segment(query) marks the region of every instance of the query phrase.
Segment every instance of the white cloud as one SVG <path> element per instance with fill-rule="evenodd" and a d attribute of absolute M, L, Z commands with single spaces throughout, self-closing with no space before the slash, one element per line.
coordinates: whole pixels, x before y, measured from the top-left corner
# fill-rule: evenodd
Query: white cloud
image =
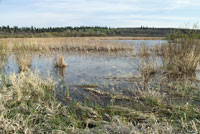
<path fill-rule="evenodd" d="M 192 8 L 192 7 L 196 7 L 200 6 L 200 1 L 198 0 L 169 0 L 169 9 L 181 9 L 182 7 L 182 9 L 187 7 Z"/>
<path fill-rule="evenodd" d="M 60 26 L 73 25 L 71 26 L 87 25 L 114 26 L 138 26 L 143 25 L 150 26 L 178 26 L 185 23 L 194 23 L 199 21 L 200 15 L 194 11 L 199 11 L 200 1 L 196 0 L 167 0 L 163 1 L 157 0 L 4 0 L 0 6 L 0 14 L 1 18 L 5 18 L 0 21 L 0 25 L 4 25 L 11 24 L 9 25 L 29 26 L 33 25 L 38 26 Z M 186 8 L 188 12 L 192 8 L 192 14 L 187 15 L 179 11 L 184 10 L 186 13 Z"/>

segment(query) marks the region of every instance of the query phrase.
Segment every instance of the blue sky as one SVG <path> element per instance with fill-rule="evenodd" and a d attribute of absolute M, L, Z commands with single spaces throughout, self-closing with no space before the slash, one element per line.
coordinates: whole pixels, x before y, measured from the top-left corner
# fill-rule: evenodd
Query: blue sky
<path fill-rule="evenodd" d="M 23 26 L 49 27 L 72 26 L 98 26 L 121 27 L 137 27 L 142 25 L 152 27 L 189 27 L 194 24 L 200 22 L 200 0 L 0 0 L 0 25 Z"/>

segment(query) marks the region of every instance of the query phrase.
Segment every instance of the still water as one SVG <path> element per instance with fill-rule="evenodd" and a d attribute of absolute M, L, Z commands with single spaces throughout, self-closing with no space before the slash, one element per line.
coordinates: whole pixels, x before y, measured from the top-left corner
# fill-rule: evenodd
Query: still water
<path fill-rule="evenodd" d="M 67 67 L 62 69 L 58 68 L 55 68 L 53 63 L 58 53 L 47 53 L 49 54 L 33 53 L 29 54 L 30 61 L 31 59 L 31 64 L 30 69 L 35 72 L 40 72 L 41 77 L 45 78 L 46 76 L 50 76 L 53 80 L 57 82 L 58 87 L 57 89 L 59 98 L 64 98 L 67 92 L 73 99 L 78 100 L 86 100 L 86 98 L 100 103 L 101 99 L 96 98 L 80 88 L 81 85 L 89 85 L 94 87 L 98 90 L 109 92 L 114 92 L 124 94 L 129 90 L 135 88 L 134 83 L 126 79 L 135 76 L 139 76 L 139 68 L 142 60 L 138 57 L 126 56 L 111 56 L 104 54 L 85 54 L 73 53 L 61 52 L 64 57 L 65 61 L 68 65 Z M 3 70 L 6 74 L 17 73 L 19 72 L 19 68 L 17 63 L 17 59 L 14 53 L 9 54 Z M 150 46 L 166 43 L 166 41 L 158 40 L 119 40 L 119 41 L 130 45 L 134 45 L 137 49 L 141 44 L 143 44 Z M 104 103 L 108 103 L 105 101 L 104 99 Z"/>

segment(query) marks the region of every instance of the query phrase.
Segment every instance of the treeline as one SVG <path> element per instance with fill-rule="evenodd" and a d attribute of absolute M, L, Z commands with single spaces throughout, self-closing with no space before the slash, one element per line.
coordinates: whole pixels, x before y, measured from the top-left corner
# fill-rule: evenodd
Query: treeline
<path fill-rule="evenodd" d="M 6 26 L 2 26 L 1 28 L 0 26 L 0 37 L 65 37 L 82 36 L 108 36 L 106 35 L 110 32 L 110 28 L 104 27 L 51 27 L 45 28 L 27 27 L 19 27 L 15 26 L 15 27 Z"/>
<path fill-rule="evenodd" d="M 87 37 L 94 36 L 98 37 L 115 36 L 120 36 L 139 37 L 166 37 L 171 34 L 177 32 L 175 31 L 187 32 L 188 30 L 189 29 L 185 29 L 165 28 L 151 28 L 140 26 L 142 27 L 132 28 L 117 28 L 101 27 L 95 26 L 97 27 L 83 27 L 85 26 L 79 27 L 51 27 L 45 28 L 27 27 L 21 27 L 13 26 L 15 27 L 5 26 L 1 26 L 0 29 L 0 37 L 3 38 L 7 38 L 12 37 L 16 38 L 35 37 Z M 200 33 L 199 30 L 198 33 Z"/>

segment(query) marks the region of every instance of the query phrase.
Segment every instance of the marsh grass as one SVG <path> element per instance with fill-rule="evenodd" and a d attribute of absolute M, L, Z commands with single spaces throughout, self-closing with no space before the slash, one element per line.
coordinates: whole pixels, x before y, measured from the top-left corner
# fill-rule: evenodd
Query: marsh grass
<path fill-rule="evenodd" d="M 136 97 L 130 101 L 131 105 L 128 107 L 117 105 L 108 106 L 90 105 L 78 103 L 70 103 L 65 106 L 60 103 L 56 100 L 56 86 L 54 82 L 48 78 L 44 80 L 39 77 L 39 75 L 31 72 L 24 72 L 19 74 L 13 74 L 8 77 L 6 76 L 1 76 L 0 83 L 1 81 L 0 100 L 0 133 L 92 133 L 90 134 L 99 133 L 113 133 L 120 132 L 126 134 L 133 133 L 156 133 L 161 134 L 170 133 L 187 133 L 189 132 L 198 133 L 200 126 L 199 122 L 200 118 L 200 112 L 197 105 L 193 104 L 191 100 L 186 103 L 178 104 L 175 102 L 171 103 L 168 99 L 168 94 L 163 92 L 163 88 L 143 90 L 134 90 L 132 94 Z M 177 85 L 176 89 L 184 92 L 190 88 Z M 197 92 L 193 92 L 193 96 L 199 96 L 199 91 Z M 171 92 L 172 95 L 175 92 Z"/>
<path fill-rule="evenodd" d="M 7 39 L 0 39 L 1 45 L 2 43 L 9 47 L 10 52 L 11 51 L 19 51 L 23 50 L 44 52 L 51 51 L 71 51 L 90 52 L 114 52 L 126 50 L 133 50 L 133 47 L 130 46 L 122 43 L 109 41 L 100 40 L 99 38 L 94 38 L 90 37 L 86 38 L 76 37 L 71 37 L 67 38 L 31 38 Z"/>
<path fill-rule="evenodd" d="M 195 75 L 195 71 L 199 69 L 200 55 L 200 40 L 198 39 L 197 38 L 195 33 L 191 31 L 186 32 L 188 33 L 176 33 L 176 36 L 172 39 L 174 40 L 170 40 L 166 43 L 161 45 L 154 45 L 153 47 L 149 47 L 146 45 L 141 45 L 139 49 L 138 54 L 140 58 L 146 59 L 149 57 L 158 57 L 162 58 L 163 70 L 162 70 L 165 75 L 172 78 L 188 77 L 196 77 Z M 153 70 L 153 65 L 148 64 L 150 65 L 148 70 Z M 144 65 L 140 66 L 143 67 Z M 146 65 L 149 63 L 145 64 Z M 149 68 L 151 67 L 152 69 Z"/>
<path fill-rule="evenodd" d="M 83 128 L 87 118 L 93 118 L 89 116 L 94 114 L 93 109 L 88 107 L 84 107 L 78 104 L 76 104 L 69 106 L 64 106 L 57 102 L 56 97 L 55 83 L 49 79 L 43 80 L 38 75 L 31 72 L 26 72 L 22 73 L 16 75 L 14 74 L 8 77 L 1 77 L 1 84 L 2 82 L 0 93 L 0 133 L 44 133 L 59 133 L 57 132 L 66 133 L 71 133 L 71 129 L 72 131 L 74 126 L 75 127 Z"/>
<path fill-rule="evenodd" d="M 54 66 L 58 68 L 64 68 L 68 65 L 65 63 L 64 56 L 58 55 L 60 56 L 56 56 L 53 62 Z"/>
<path fill-rule="evenodd" d="M 200 94 L 199 87 L 184 81 L 175 81 L 168 83 L 164 81 L 160 83 L 149 81 L 159 70 L 155 58 L 159 53 L 164 59 L 164 71 L 169 74 L 187 74 L 187 70 L 193 70 L 198 62 L 198 47 L 199 41 L 192 38 L 185 41 L 179 39 L 175 42 L 165 45 L 165 48 L 156 48 L 152 51 L 156 53 L 153 58 L 151 54 L 151 49 L 143 47 L 141 51 L 142 62 L 140 68 L 139 85 L 137 89 L 127 89 L 129 93 L 128 95 L 105 92 L 98 90 L 98 86 L 90 84 L 84 85 L 75 85 L 89 94 L 95 95 L 100 98 L 105 97 L 112 99 L 117 102 L 107 106 L 102 106 L 91 102 L 92 104 L 72 102 L 73 98 L 70 95 L 71 89 L 67 89 L 65 96 L 66 105 L 59 102 L 56 97 L 57 92 L 56 83 L 49 79 L 43 79 L 37 74 L 32 73 L 28 68 L 31 64 L 31 59 L 25 51 L 32 52 L 30 51 L 50 52 L 59 50 L 82 51 L 86 52 L 91 51 L 107 51 L 105 52 L 122 50 L 116 46 L 105 44 L 95 40 L 91 41 L 91 38 L 67 38 L 46 39 L 42 38 L 36 39 L 21 39 L 5 40 L 2 41 L 11 45 L 6 46 L 6 51 L 12 51 L 16 52 L 16 56 L 17 62 L 22 71 L 18 74 L 14 74 L 7 76 L 1 75 L 0 80 L 0 133 L 89 133 L 93 134 L 100 133 L 146 134 L 153 133 L 157 134 L 188 133 L 194 133 L 198 134 L 200 129 L 200 109 L 199 111 Z M 59 65 L 63 65 L 64 59 L 61 57 L 56 60 Z M 187 65 L 187 63 L 192 65 Z"/>
<path fill-rule="evenodd" d="M 26 52 L 22 52 L 18 53 L 19 52 L 15 53 L 16 61 L 16 62 L 18 66 L 19 72 L 29 71 L 28 70 L 30 69 L 32 60 L 31 57 L 31 55 Z"/>
<path fill-rule="evenodd" d="M 61 106 L 52 103 L 56 101 L 51 93 L 53 94 L 54 90 L 54 87 L 53 82 L 49 81 L 44 81 L 40 79 L 32 73 L 30 72 L 28 73 L 22 73 L 18 75 L 12 74 L 14 75 L 9 76 L 4 83 L 6 85 L 2 85 L 1 91 L 0 104 L 1 109 L 0 111 L 1 115 L 0 120 L 1 123 L 0 128 L 0 132 L 3 133 L 43 133 L 45 130 L 47 133 L 49 127 L 50 127 L 48 123 L 46 123 L 47 119 L 49 121 L 53 119 L 52 113 L 54 113 Z M 60 110 L 57 112 L 60 112 L 61 108 Z"/>
<path fill-rule="evenodd" d="M 157 57 L 153 56 L 149 57 L 150 56 L 144 56 L 146 57 L 142 57 L 140 60 L 139 75 L 142 79 L 141 78 L 141 82 L 145 85 L 150 82 L 151 79 L 154 79 L 155 76 L 161 72 L 161 68 L 162 64 L 158 62 L 158 61 Z M 145 86 L 144 87 L 145 89 Z"/>
<path fill-rule="evenodd" d="M 165 50 L 160 48 L 164 48 L 165 47 L 167 43 L 164 44 L 164 43 L 161 45 L 157 45 L 155 44 L 150 50 L 151 54 L 154 56 L 156 56 L 161 57 L 162 55 L 162 50 Z"/>
<path fill-rule="evenodd" d="M 99 38 L 99 37 L 95 39 L 106 40 L 163 40 L 166 38 L 164 37 L 103 37 Z"/>
<path fill-rule="evenodd" d="M 7 52 L 8 48 L 7 45 L 3 42 L 1 42 L 0 45 L 0 66 L 1 70 L 4 70 L 4 67 L 8 59 L 8 55 L 7 57 L 8 51 Z"/>
<path fill-rule="evenodd" d="M 0 69 L 1 73 L 5 73 L 6 71 L 5 66 L 6 66 L 8 62 L 8 58 L 9 58 L 7 54 L 5 53 L 1 53 L 0 56 Z"/>
<path fill-rule="evenodd" d="M 146 58 L 150 56 L 150 54 L 151 56 L 150 49 L 147 45 L 143 44 L 142 44 L 139 49 L 139 51 L 138 55 L 141 57 L 145 57 Z"/>
<path fill-rule="evenodd" d="M 168 44 L 163 46 L 161 49 L 163 57 L 164 65 L 164 70 L 165 70 L 167 74 L 175 76 L 186 75 L 190 75 L 194 74 L 199 63 L 200 59 L 200 41 L 194 37 L 193 33 L 187 33 L 179 36 L 178 37 L 180 38 L 173 39 L 175 40 L 168 43 Z"/>

